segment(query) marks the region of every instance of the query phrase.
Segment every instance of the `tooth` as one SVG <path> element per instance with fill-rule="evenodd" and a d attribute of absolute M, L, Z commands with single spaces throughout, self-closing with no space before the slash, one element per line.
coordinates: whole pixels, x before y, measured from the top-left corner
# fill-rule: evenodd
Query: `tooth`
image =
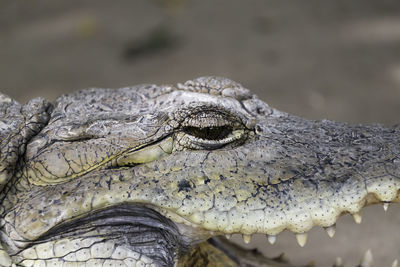
<path fill-rule="evenodd" d="M 251 241 L 251 235 L 242 234 L 244 235 L 242 235 L 243 241 L 247 244 L 249 244 Z"/>
<path fill-rule="evenodd" d="M 373 258 L 372 253 L 370 249 L 368 249 L 364 254 L 362 260 L 361 259 L 360 266 L 363 267 L 372 267 L 373 263 Z"/>
<path fill-rule="evenodd" d="M 385 212 L 388 210 L 389 206 L 390 203 L 386 202 L 383 203 L 383 208 Z"/>
<path fill-rule="evenodd" d="M 360 212 L 359 212 L 352 214 L 354 220 L 357 224 L 361 224 L 362 220 L 362 217 Z"/>
<path fill-rule="evenodd" d="M 301 246 L 299 247 L 304 247 L 307 241 L 307 235 L 308 237 L 307 233 L 298 233 L 297 235 L 296 233 L 296 237 L 298 244 Z"/>
<path fill-rule="evenodd" d="M 336 227 L 335 225 L 331 225 L 333 226 L 326 227 L 325 230 L 330 238 L 333 238 L 334 234 L 335 236 Z"/>
<path fill-rule="evenodd" d="M 334 267 L 343 267 L 343 261 L 341 257 L 337 257 L 335 261 Z"/>
<path fill-rule="evenodd" d="M 398 267 L 398 261 L 396 258 L 391 265 L 391 267 Z"/>
<path fill-rule="evenodd" d="M 225 237 L 229 240 L 232 236 L 232 234 L 225 234 Z"/>
<path fill-rule="evenodd" d="M 276 235 L 267 235 L 267 238 L 270 244 L 273 245 L 276 241 Z"/>

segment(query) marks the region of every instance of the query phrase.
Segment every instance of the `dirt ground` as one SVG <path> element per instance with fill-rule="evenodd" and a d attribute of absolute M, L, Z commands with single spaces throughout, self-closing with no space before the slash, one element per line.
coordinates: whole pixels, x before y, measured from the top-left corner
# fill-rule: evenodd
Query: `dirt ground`
<path fill-rule="evenodd" d="M 37 96 L 53 100 L 61 94 L 88 87 L 108 87 L 113 88 L 144 83 L 174 83 L 205 75 L 225 76 L 242 83 L 270 105 L 287 112 L 313 119 L 330 119 L 355 123 L 372 122 L 390 124 L 399 123 L 400 102 L 400 1 L 376 1 L 356 0 L 320 1 L 209 0 L 197 1 L 182 0 L 100 1 L 57 1 L 51 0 L 29 1 L 1 0 L 0 5 L 0 90 L 22 102 Z M 400 207 L 393 205 L 386 214 L 379 206 L 364 208 L 362 225 L 356 225 L 348 215 L 338 221 L 336 235 L 331 241 L 321 228 L 312 229 L 306 248 L 299 248 L 292 233 L 281 233 L 275 246 L 269 245 L 264 236 L 257 236 L 250 246 L 260 248 L 267 256 L 275 256 L 284 251 L 292 262 L 304 264 L 314 260 L 318 266 L 331 266 L 337 256 L 342 256 L 347 266 L 355 266 L 366 249 L 372 248 L 376 266 L 388 266 L 396 257 L 400 259 Z"/>

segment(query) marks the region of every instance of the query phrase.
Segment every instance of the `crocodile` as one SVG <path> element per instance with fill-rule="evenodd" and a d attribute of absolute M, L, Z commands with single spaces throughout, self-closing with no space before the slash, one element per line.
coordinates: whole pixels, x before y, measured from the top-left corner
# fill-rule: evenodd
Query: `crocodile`
<path fill-rule="evenodd" d="M 334 234 L 336 222 L 341 215 L 349 213 L 359 222 L 361 209 L 366 205 L 382 203 L 386 209 L 389 203 L 400 202 L 400 126 L 387 127 L 379 124 L 355 125 L 327 120 L 315 121 L 291 115 L 271 107 L 238 83 L 226 78 L 216 77 L 202 77 L 175 85 L 145 85 L 116 89 L 87 89 L 64 95 L 51 103 L 42 98 L 36 98 L 23 105 L 0 93 L 0 266 L 238 266 L 243 251 L 218 237 L 240 234 L 247 243 L 255 232 L 266 234 L 270 242 L 274 243 L 278 234 L 285 230 L 293 231 L 301 247 L 306 243 L 308 231 L 314 226 L 324 227 L 330 236 Z M 281 259 L 268 259 L 258 255 L 265 266 L 293 266 Z"/>

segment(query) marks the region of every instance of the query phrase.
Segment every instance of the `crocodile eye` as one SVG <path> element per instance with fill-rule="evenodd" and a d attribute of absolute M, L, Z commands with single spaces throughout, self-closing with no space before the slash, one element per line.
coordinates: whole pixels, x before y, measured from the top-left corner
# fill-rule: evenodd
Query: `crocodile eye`
<path fill-rule="evenodd" d="M 244 140 L 246 133 L 244 125 L 240 121 L 240 120 L 231 114 L 217 110 L 202 110 L 197 112 L 193 112 L 182 121 L 180 130 L 176 139 L 181 148 L 212 150 L 220 148 L 224 146 L 237 144 L 239 141 Z"/>
<path fill-rule="evenodd" d="M 231 126 L 226 126 L 206 127 L 198 127 L 188 126 L 183 129 L 184 132 L 195 137 L 206 140 L 221 140 L 227 137 L 232 133 L 233 129 Z"/>

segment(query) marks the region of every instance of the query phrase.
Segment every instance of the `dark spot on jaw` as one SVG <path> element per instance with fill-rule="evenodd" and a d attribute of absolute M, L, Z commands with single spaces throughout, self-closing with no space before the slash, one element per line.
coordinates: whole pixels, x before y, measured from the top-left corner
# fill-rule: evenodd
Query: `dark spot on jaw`
<path fill-rule="evenodd" d="M 184 179 L 180 181 L 179 180 L 178 187 L 178 192 L 184 191 L 189 192 L 192 188 L 192 187 L 188 181 Z"/>
<path fill-rule="evenodd" d="M 109 180 L 106 180 L 107 186 L 108 186 L 108 190 L 111 190 L 112 177 L 111 179 L 111 176 Z"/>
<path fill-rule="evenodd" d="M 157 194 L 161 194 L 159 195 L 164 194 L 164 190 L 160 188 L 157 187 L 155 190 L 156 190 Z"/>

